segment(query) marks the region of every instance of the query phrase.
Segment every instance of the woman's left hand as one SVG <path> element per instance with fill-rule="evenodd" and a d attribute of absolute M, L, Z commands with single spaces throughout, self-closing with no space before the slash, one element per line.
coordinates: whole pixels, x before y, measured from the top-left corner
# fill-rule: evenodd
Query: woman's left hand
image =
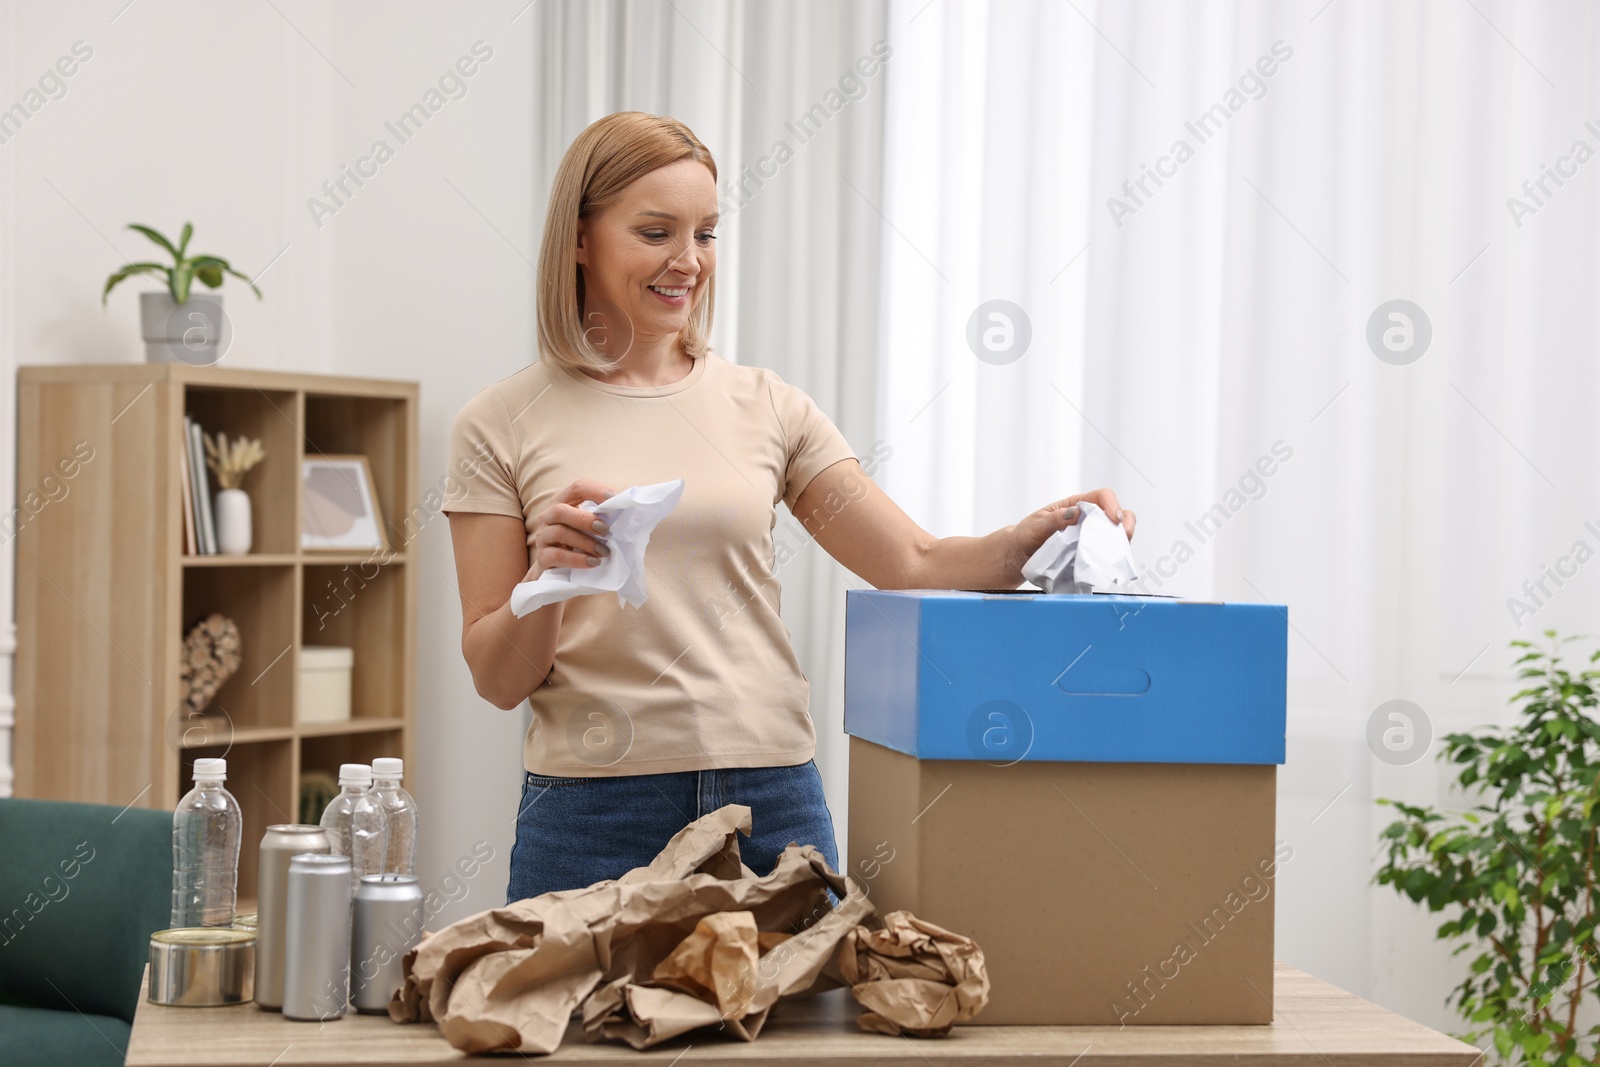
<path fill-rule="evenodd" d="M 1107 487 L 1090 492 L 1074 495 L 1049 504 L 1032 513 L 1012 528 L 1016 554 L 1023 562 L 1030 558 L 1048 538 L 1058 531 L 1077 523 L 1079 516 L 1078 501 L 1087 501 L 1099 507 L 1112 521 L 1120 524 L 1131 541 L 1137 519 L 1133 511 L 1121 506 L 1114 491 Z"/>

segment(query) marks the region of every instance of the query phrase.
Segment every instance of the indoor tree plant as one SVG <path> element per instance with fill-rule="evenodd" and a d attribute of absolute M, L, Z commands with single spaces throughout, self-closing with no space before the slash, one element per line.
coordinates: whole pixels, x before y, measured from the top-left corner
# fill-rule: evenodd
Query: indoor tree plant
<path fill-rule="evenodd" d="M 116 284 L 133 275 L 153 275 L 165 278 L 166 290 L 141 293 L 141 325 L 149 360 L 213 364 L 227 346 L 228 324 L 221 310 L 221 294 L 200 296 L 191 292 L 196 280 L 213 289 L 219 288 L 228 274 L 245 281 L 260 300 L 262 294 L 252 279 L 232 268 L 227 260 L 210 254 L 189 256 L 187 250 L 193 231 L 192 223 L 186 222 L 176 244 L 154 229 L 137 223 L 127 227 L 140 232 L 172 257 L 172 265 L 153 262 L 127 263 L 107 278 L 102 294 L 103 307 Z"/>
<path fill-rule="evenodd" d="M 1580 1028 L 1579 1005 L 1600 995 L 1600 953 L 1595 942 L 1597 833 L 1600 829 L 1600 725 L 1595 718 L 1600 671 L 1588 666 L 1575 671 L 1565 668 L 1559 652 L 1568 641 L 1547 630 L 1548 648 L 1513 640 L 1525 687 L 1510 699 L 1521 705 L 1513 725 L 1447 735 L 1441 758 L 1461 768 L 1455 779 L 1472 809 L 1448 813 L 1382 798 L 1403 816 L 1382 831 L 1388 858 L 1373 878 L 1437 912 L 1449 908 L 1453 916 L 1437 929 L 1437 938 L 1458 943 L 1452 955 L 1475 951 L 1466 977 L 1448 999 L 1470 1025 L 1467 1041 L 1489 1035 L 1503 1062 L 1567 1067 L 1594 1064 L 1600 1027 Z M 1600 660 L 1598 650 L 1586 662 Z"/>

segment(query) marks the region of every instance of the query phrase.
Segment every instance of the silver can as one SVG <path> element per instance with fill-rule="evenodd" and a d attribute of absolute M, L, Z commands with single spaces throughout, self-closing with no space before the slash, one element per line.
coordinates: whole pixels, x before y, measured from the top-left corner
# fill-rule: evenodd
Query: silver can
<path fill-rule="evenodd" d="M 251 1000 L 256 937 L 247 931 L 215 927 L 170 929 L 152 933 L 150 941 L 148 1000 L 156 1004 L 188 1006 L 215 1006 L 237 1004 Z"/>
<path fill-rule="evenodd" d="M 278 824 L 269 826 L 260 844 L 258 883 L 258 914 L 256 918 L 257 941 L 254 982 L 256 1004 L 265 1010 L 278 1010 L 282 1008 L 288 874 L 291 856 L 303 853 L 327 853 L 331 851 L 331 843 L 325 830 L 321 826 L 298 824 Z"/>
<path fill-rule="evenodd" d="M 353 908 L 351 958 L 351 1001 L 358 1012 L 374 1014 L 386 1013 L 389 1002 L 403 983 L 402 957 L 420 941 L 424 919 L 423 894 L 414 875 L 369 875 L 362 877 L 355 893 Z"/>
<path fill-rule="evenodd" d="M 326 1021 L 343 1017 L 348 1005 L 351 934 L 351 862 L 349 857 L 319 854 L 299 854 L 292 856 L 288 874 L 282 1012 L 285 1018 L 303 1021 Z"/>

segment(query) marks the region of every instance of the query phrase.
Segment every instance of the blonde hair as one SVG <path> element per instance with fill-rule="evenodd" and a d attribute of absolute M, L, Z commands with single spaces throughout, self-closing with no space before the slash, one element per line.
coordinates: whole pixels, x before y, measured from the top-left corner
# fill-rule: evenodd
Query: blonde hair
<path fill-rule="evenodd" d="M 578 135 L 563 157 L 551 189 L 538 267 L 540 277 L 537 305 L 538 339 L 542 356 L 575 370 L 586 368 L 608 373 L 620 365 L 621 359 L 606 359 L 585 337 L 581 310 L 584 297 L 582 269 L 574 260 L 579 220 L 595 217 L 619 199 L 626 186 L 653 170 L 685 159 L 705 164 L 715 183 L 718 171 L 711 153 L 686 125 L 674 119 L 636 111 L 613 113 L 594 122 Z M 678 337 L 686 354 L 698 359 L 707 351 L 714 307 L 715 279 L 714 272 Z"/>

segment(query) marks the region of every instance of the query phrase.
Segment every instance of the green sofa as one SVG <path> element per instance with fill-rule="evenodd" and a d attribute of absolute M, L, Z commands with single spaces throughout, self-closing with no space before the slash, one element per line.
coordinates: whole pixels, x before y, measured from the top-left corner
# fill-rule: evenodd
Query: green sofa
<path fill-rule="evenodd" d="M 17 799 L 0 799 L 0 1042 L 6 1067 L 123 1064 L 152 931 L 167 928 L 171 903 L 172 813 L 144 809 Z"/>

